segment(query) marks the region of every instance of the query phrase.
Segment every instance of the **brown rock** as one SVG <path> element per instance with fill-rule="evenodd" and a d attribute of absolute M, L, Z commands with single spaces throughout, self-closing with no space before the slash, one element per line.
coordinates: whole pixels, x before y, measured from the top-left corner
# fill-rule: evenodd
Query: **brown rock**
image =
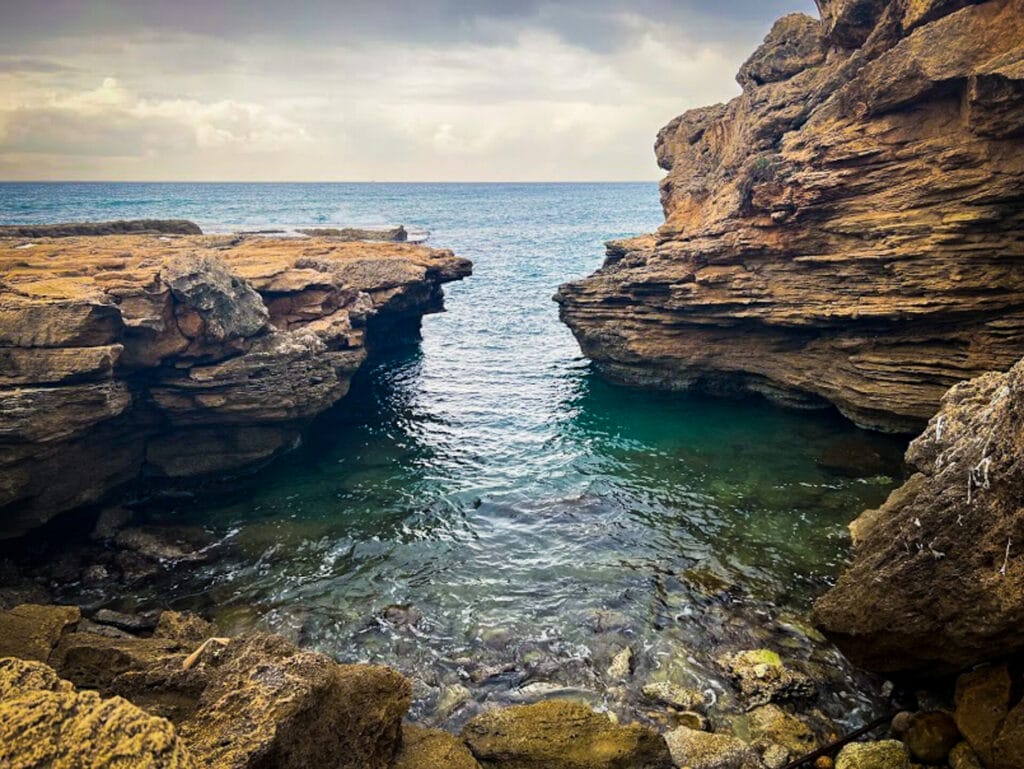
<path fill-rule="evenodd" d="M 458 738 L 450 733 L 434 729 L 429 729 L 408 724 L 403 724 L 401 746 L 391 769 L 480 769 L 479 765 L 465 744 Z"/>
<path fill-rule="evenodd" d="M 23 238 L 45 238 L 126 234 L 162 234 L 201 235 L 202 231 L 195 223 L 185 220 L 121 220 L 108 222 L 91 222 L 33 225 L 10 225 L 0 226 L 0 237 Z"/>
<path fill-rule="evenodd" d="M 821 0 L 821 30 L 807 16 L 783 18 L 740 72 L 744 93 L 727 104 L 689 111 L 662 128 L 656 143 L 657 160 L 668 173 L 661 187 L 666 221 L 656 234 L 609 244 L 606 264 L 591 277 L 561 286 L 556 298 L 584 353 L 611 379 L 638 386 L 728 394 L 753 392 L 796 407 L 835 406 L 858 424 L 891 431 L 918 431 L 950 385 L 990 370 L 1005 370 L 1024 354 L 1024 273 L 1019 268 L 1024 220 L 1018 192 L 1024 181 L 1024 0 Z"/>
<path fill-rule="evenodd" d="M 213 624 L 190 612 L 183 612 L 167 610 L 160 614 L 153 636 L 157 638 L 165 638 L 189 645 L 197 645 L 216 634 Z"/>
<path fill-rule="evenodd" d="M 294 445 L 308 421 L 343 397 L 369 346 L 382 347 L 418 332 L 421 315 L 443 309 L 442 284 L 469 275 L 471 264 L 447 251 L 403 243 L 342 242 L 338 240 L 109 234 L 102 237 L 41 238 L 30 246 L 0 232 L 0 493 L 0 537 L 21 534 L 62 511 L 95 502 L 115 488 L 146 475 L 179 478 L 222 473 L 267 460 Z M 106 225 L 81 231 L 108 231 Z"/>
<path fill-rule="evenodd" d="M 725 734 L 714 734 L 691 729 L 683 726 L 668 733 L 665 737 L 675 766 L 693 769 L 762 769 L 762 764 L 756 751 L 742 740 Z"/>
<path fill-rule="evenodd" d="M 150 769 L 196 769 L 201 765 L 195 762 L 169 722 L 149 715 L 120 697 L 102 699 L 95 691 L 76 692 L 70 683 L 60 680 L 51 669 L 42 664 L 6 658 L 0 660 L 0 765 L 14 769 L 93 767 L 146 767 Z"/>
<path fill-rule="evenodd" d="M 395 756 L 400 739 L 401 721 L 411 701 L 411 685 L 401 675 L 387 668 L 367 665 L 339 665 L 324 655 L 300 651 L 279 636 L 254 636 L 232 641 L 207 672 L 196 670 L 196 676 L 210 676 L 194 714 L 178 725 L 180 732 L 201 765 L 225 769 L 269 767 L 292 769 L 321 766 L 343 769 L 387 769 Z"/>
<path fill-rule="evenodd" d="M 925 764 L 936 765 L 945 763 L 950 752 L 961 738 L 958 728 L 952 716 L 948 713 L 940 711 L 930 711 L 915 713 L 901 739 L 911 752 L 911 758 Z"/>
<path fill-rule="evenodd" d="M 159 638 L 139 638 L 132 636 L 112 636 L 86 632 L 77 632 L 64 635 L 57 644 L 50 658 L 50 663 L 61 676 L 69 680 L 79 687 L 99 690 L 104 693 L 122 693 L 114 690 L 115 679 L 128 672 L 142 671 L 169 663 L 179 665 L 190 649 L 176 641 Z"/>
<path fill-rule="evenodd" d="M 851 526 L 855 547 L 854 560 L 832 589 L 816 603 L 815 620 L 854 662 L 885 673 L 905 670 L 954 671 L 1024 648 L 1024 547 L 1024 511 L 1019 504 L 1024 490 L 1024 438 L 1024 366 L 1022 362 L 1005 374 L 989 374 L 955 386 L 943 399 L 941 409 L 907 451 L 907 462 L 917 471 L 902 488 L 896 490 L 879 510 L 866 512 Z"/>
<path fill-rule="evenodd" d="M 785 665 L 777 653 L 766 649 L 742 651 L 720 657 L 717 662 L 729 675 L 739 689 L 743 701 L 749 706 L 764 705 L 770 702 L 804 698 L 811 696 L 815 693 L 814 683 L 808 676 Z"/>
<path fill-rule="evenodd" d="M 526 705 L 488 711 L 471 720 L 463 729 L 462 736 L 482 765 L 502 769 L 667 769 L 671 766 L 671 758 L 664 740 L 655 732 L 639 725 L 619 726 L 584 705 L 561 700 L 551 700 L 532 705 Z"/>
<path fill-rule="evenodd" d="M 1024 755 L 1024 702 L 1020 701 L 1019 691 L 1024 684 L 1024 674 L 1004 664 L 984 668 L 963 675 L 957 680 L 955 718 L 957 727 L 971 748 L 987 769 L 1020 769 Z"/>
<path fill-rule="evenodd" d="M 57 606 L 21 604 L 8 611 L 0 612 L 0 657 L 11 657 L 42 662 L 48 661 L 54 648 L 66 633 L 74 630 L 81 617 L 80 609 L 73 606 Z"/>

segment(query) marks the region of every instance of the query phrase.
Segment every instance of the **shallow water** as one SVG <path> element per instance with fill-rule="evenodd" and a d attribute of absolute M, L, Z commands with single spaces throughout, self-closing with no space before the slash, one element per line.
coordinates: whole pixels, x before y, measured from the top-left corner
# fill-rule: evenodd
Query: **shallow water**
<path fill-rule="evenodd" d="M 568 690 L 631 716 L 646 716 L 635 686 L 621 689 L 603 675 L 612 654 L 628 643 L 636 654 L 634 683 L 665 678 L 707 690 L 724 711 L 736 706 L 714 658 L 733 650 L 769 645 L 823 679 L 821 707 L 845 723 L 861 722 L 876 707 L 871 680 L 854 675 L 805 623 L 811 599 L 825 589 L 847 556 L 846 524 L 861 510 L 882 502 L 899 471 L 899 442 L 859 432 L 834 414 L 786 412 L 760 400 L 724 401 L 621 389 L 598 379 L 559 320 L 551 296 L 559 283 L 588 273 L 601 264 L 603 240 L 652 230 L 662 220 L 655 184 L 510 185 L 0 185 L 0 222 L 173 216 L 192 218 L 208 230 L 330 223 L 344 225 L 401 223 L 431 230 L 431 242 L 474 260 L 475 276 L 446 288 L 448 312 L 425 319 L 420 347 L 387 354 L 362 371 L 344 404 L 315 423 L 303 447 L 229 492 L 161 501 L 147 508 L 154 521 L 202 525 L 220 542 L 213 563 L 173 574 L 168 583 L 115 598 L 68 585 L 67 594 L 131 609 L 157 604 L 200 609 L 232 628 L 267 627 L 345 659 L 392 663 L 417 678 L 415 716 L 456 725 L 484 702 L 529 700 Z M 860 456 L 878 452 L 876 467 L 835 472 L 819 464 L 839 443 Z M 413 608 L 381 615 L 391 605 Z"/>

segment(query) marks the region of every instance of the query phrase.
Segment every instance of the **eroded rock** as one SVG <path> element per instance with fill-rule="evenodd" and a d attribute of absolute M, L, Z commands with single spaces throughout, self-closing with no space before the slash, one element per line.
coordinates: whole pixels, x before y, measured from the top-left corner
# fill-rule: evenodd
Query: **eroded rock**
<path fill-rule="evenodd" d="M 723 734 L 717 734 L 700 731 L 681 726 L 665 735 L 665 740 L 668 745 L 674 764 L 679 767 L 689 767 L 693 769 L 763 769 L 763 765 L 756 751 L 741 739 Z"/>
<path fill-rule="evenodd" d="M 401 746 L 391 769 L 480 769 L 479 764 L 467 747 L 459 738 L 447 732 L 406 724 L 402 726 Z"/>
<path fill-rule="evenodd" d="M 739 73 L 744 93 L 726 104 L 689 111 L 662 128 L 655 145 L 658 162 L 668 173 L 660 186 L 666 223 L 653 235 L 609 243 L 605 266 L 588 278 L 561 286 L 556 298 L 583 351 L 608 378 L 629 384 L 675 390 L 696 389 L 722 394 L 756 393 L 797 408 L 834 405 L 859 425 L 893 431 L 919 431 L 951 384 L 991 370 L 1005 370 L 1024 354 L 1024 273 L 1019 268 L 1024 220 L 1018 192 L 1024 182 L 1024 47 L 1023 0 L 821 0 L 822 23 L 795 14 L 780 21 Z"/>
<path fill-rule="evenodd" d="M 671 765 L 671 758 L 664 739 L 652 730 L 639 725 L 620 726 L 585 705 L 561 700 L 550 700 L 532 705 L 517 706 L 485 712 L 472 720 L 463 729 L 462 736 L 482 765 L 499 769 L 668 769 Z"/>

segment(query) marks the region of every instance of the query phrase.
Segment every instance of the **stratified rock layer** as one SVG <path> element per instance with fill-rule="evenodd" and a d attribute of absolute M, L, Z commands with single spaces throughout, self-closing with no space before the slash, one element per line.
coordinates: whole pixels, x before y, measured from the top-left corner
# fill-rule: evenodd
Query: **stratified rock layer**
<path fill-rule="evenodd" d="M 115 486 L 145 478 L 179 478 L 221 473 L 258 462 L 293 444 L 308 421 L 343 397 L 369 346 L 384 345 L 418 329 L 421 315 L 442 309 L 441 284 L 469 275 L 471 264 L 448 251 L 404 244 L 343 243 L 312 239 L 277 239 L 230 237 L 109 236 L 34 240 L 0 238 L 0 536 L 20 534 L 65 510 L 96 501 Z"/>
<path fill-rule="evenodd" d="M 955 670 L 1024 649 L 1024 372 L 1024 360 L 1005 373 L 991 373 L 953 387 L 923 434 L 910 444 L 906 458 L 916 472 L 877 510 L 867 511 L 851 525 L 855 548 L 854 561 L 831 590 L 816 603 L 816 621 L 853 661 L 881 672 Z"/>
<path fill-rule="evenodd" d="M 798 14 L 782 18 L 737 76 L 744 93 L 727 104 L 689 111 L 662 128 L 655 147 L 660 165 L 669 172 L 661 185 L 666 221 L 657 234 L 609 244 L 606 265 L 589 278 L 562 286 L 556 298 L 583 351 L 611 378 L 635 385 L 720 392 L 756 391 L 793 406 L 834 405 L 861 425 L 899 431 L 920 429 L 950 385 L 989 370 L 1005 370 L 1024 353 L 1024 20 L 1024 0 L 871 0 L 819 0 L 823 22 Z"/>

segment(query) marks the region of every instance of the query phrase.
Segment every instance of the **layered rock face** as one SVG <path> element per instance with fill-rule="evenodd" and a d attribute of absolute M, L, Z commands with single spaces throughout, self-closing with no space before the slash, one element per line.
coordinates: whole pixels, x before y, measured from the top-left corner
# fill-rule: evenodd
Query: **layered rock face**
<path fill-rule="evenodd" d="M 469 275 L 471 264 L 447 251 L 405 244 L 341 243 L 315 239 L 274 239 L 233 237 L 116 235 L 38 240 L 0 239 L 0 536 L 20 534 L 62 511 L 95 501 L 120 484 L 147 478 L 180 478 L 224 472 L 266 459 L 296 441 L 308 421 L 343 397 L 369 346 L 384 345 L 417 329 L 422 314 L 442 310 L 442 284 Z"/>
<path fill-rule="evenodd" d="M 917 471 L 877 510 L 867 511 L 851 525 L 856 558 L 833 589 L 816 602 L 815 619 L 852 661 L 881 672 L 957 670 L 1024 650 L 1024 364 L 1023 360 L 1006 373 L 991 373 L 951 388 L 924 433 L 909 446 L 906 460 Z"/>
<path fill-rule="evenodd" d="M 556 300 L 585 353 L 611 378 L 636 385 L 718 392 L 755 391 L 797 407 L 833 404 L 860 425 L 895 431 L 919 430 L 950 385 L 989 370 L 1006 370 L 1024 353 L 1024 92 L 1024 0 L 819 0 L 822 22 L 798 14 L 782 18 L 737 75 L 744 93 L 727 104 L 689 111 L 662 128 L 656 143 L 657 160 L 668 173 L 661 186 L 666 221 L 656 234 L 609 244 L 607 262 L 595 275 L 561 287 Z"/>

